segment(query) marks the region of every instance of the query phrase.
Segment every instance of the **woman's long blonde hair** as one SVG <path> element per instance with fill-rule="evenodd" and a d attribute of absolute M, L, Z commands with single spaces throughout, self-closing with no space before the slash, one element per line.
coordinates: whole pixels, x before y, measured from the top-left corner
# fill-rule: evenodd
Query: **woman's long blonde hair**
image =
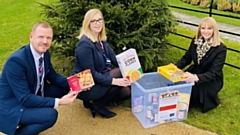
<path fill-rule="evenodd" d="M 99 33 L 99 37 L 94 36 L 90 28 L 91 19 L 97 14 L 100 14 L 102 17 L 103 18 L 102 12 L 98 9 L 91 9 L 85 14 L 84 19 L 82 25 L 82 27 L 80 31 L 80 35 L 78 36 L 79 40 L 84 34 L 86 36 L 92 40 L 92 42 L 97 42 L 98 40 L 102 41 L 106 41 L 107 37 L 106 36 L 105 27 L 104 18 L 102 24 L 103 25 L 102 28 L 101 32 Z"/>
<path fill-rule="evenodd" d="M 210 46 L 217 46 L 221 44 L 219 43 L 223 41 L 220 39 L 218 26 L 214 18 L 210 17 L 206 17 L 202 19 L 198 27 L 198 29 L 195 40 L 196 41 L 200 40 L 198 39 L 202 37 L 201 32 L 201 28 L 203 25 L 207 25 L 213 29 L 212 41 L 212 45 Z"/>

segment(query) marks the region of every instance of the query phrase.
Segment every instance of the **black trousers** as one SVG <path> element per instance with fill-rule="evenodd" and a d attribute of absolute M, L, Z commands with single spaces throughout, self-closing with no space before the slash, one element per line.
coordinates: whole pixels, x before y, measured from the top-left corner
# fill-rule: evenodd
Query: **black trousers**
<path fill-rule="evenodd" d="M 118 101 L 126 99 L 130 97 L 131 92 L 130 87 L 122 87 L 113 85 L 111 86 L 105 87 L 107 86 L 103 86 L 100 84 L 95 84 L 95 86 L 88 91 L 80 92 L 77 98 L 86 101 L 94 101 L 94 103 L 95 105 L 100 107 L 105 105 L 105 104 L 111 100 L 112 101 Z M 107 74 L 115 78 L 122 78 L 122 76 L 119 68 L 114 68 Z"/>

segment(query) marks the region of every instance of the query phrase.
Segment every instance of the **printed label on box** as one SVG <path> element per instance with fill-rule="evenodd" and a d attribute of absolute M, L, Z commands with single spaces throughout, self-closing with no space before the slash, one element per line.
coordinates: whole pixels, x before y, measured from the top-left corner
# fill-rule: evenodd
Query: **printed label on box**
<path fill-rule="evenodd" d="M 170 119 L 176 118 L 177 106 L 178 102 L 179 92 L 177 91 L 173 91 L 171 92 L 161 93 L 159 96 L 159 108 L 158 117 L 158 121 Z"/>
<path fill-rule="evenodd" d="M 74 75 L 67 78 L 69 86 L 71 91 L 81 92 L 83 88 L 84 89 L 90 88 L 95 85 L 91 72 L 91 70 L 90 69 L 86 69 L 86 70 L 80 72 Z"/>
<path fill-rule="evenodd" d="M 134 82 L 141 78 L 141 77 L 143 74 L 143 73 L 138 57 L 135 49 L 130 49 L 126 51 L 125 51 L 120 54 L 119 54 L 116 56 L 119 66 L 121 72 L 123 77 L 125 77 L 131 81 L 132 82 Z"/>

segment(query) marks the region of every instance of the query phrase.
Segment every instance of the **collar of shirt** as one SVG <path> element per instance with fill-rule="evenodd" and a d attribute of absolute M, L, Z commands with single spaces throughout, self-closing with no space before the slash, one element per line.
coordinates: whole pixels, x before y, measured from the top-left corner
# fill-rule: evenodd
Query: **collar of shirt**
<path fill-rule="evenodd" d="M 36 62 L 37 59 L 37 62 L 40 58 L 40 57 L 44 58 L 44 55 L 43 54 L 41 55 L 38 54 L 32 46 L 30 43 L 30 48 L 33 56 Z"/>
<path fill-rule="evenodd" d="M 32 55 L 33 55 L 35 64 L 37 76 L 40 76 L 39 75 L 39 68 L 38 70 L 39 66 L 38 68 L 39 62 L 39 58 L 44 56 L 43 54 L 42 56 L 38 54 L 32 46 L 30 43 L 30 47 Z M 36 95 L 38 88 L 39 90 L 39 86 L 40 82 L 39 77 L 37 77 L 37 86 L 35 92 Z M 42 86 L 42 90 L 44 87 L 43 79 L 45 75 L 45 71 L 43 69 L 42 80 L 41 82 Z M 44 66 L 44 62 L 43 60 L 43 64 Z"/>

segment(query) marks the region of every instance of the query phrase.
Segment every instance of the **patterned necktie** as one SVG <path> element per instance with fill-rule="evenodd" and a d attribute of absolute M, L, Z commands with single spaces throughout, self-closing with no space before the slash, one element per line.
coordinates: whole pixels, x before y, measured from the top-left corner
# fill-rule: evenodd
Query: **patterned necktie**
<path fill-rule="evenodd" d="M 43 70 L 43 58 L 41 56 L 39 59 L 39 74 L 40 84 L 41 82 Z"/>
<path fill-rule="evenodd" d="M 104 50 L 103 44 L 100 42 L 99 45 L 101 49 L 103 52 L 103 54 L 106 60 L 106 64 L 105 68 L 110 71 L 111 69 L 111 61 L 108 56 Z"/>
<path fill-rule="evenodd" d="M 38 95 L 43 96 L 42 86 L 41 81 L 42 83 L 43 68 L 43 59 L 41 56 L 39 59 L 39 88 L 37 94 Z"/>
<path fill-rule="evenodd" d="M 99 45 L 102 51 L 103 50 L 104 50 L 103 46 L 100 42 Z"/>

